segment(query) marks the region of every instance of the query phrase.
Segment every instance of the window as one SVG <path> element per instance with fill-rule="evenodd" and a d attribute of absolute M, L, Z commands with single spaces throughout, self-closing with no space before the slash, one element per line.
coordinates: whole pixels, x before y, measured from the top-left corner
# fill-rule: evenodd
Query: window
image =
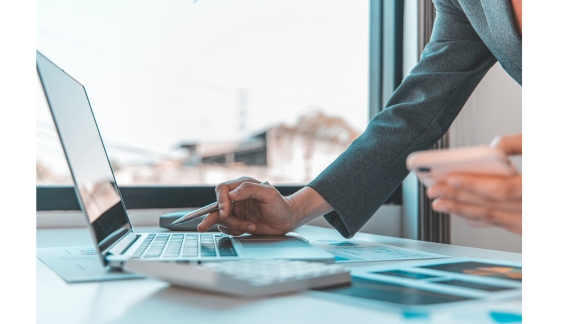
<path fill-rule="evenodd" d="M 119 185 L 211 185 L 245 175 L 276 184 L 306 184 L 318 174 L 341 153 L 364 129 L 368 121 L 369 3 L 365 1 L 348 2 L 332 0 L 285 1 L 239 0 L 80 2 L 69 0 L 50 1 L 40 0 L 37 4 L 37 48 L 85 86 Z M 37 184 L 73 184 L 38 80 L 37 131 Z"/>

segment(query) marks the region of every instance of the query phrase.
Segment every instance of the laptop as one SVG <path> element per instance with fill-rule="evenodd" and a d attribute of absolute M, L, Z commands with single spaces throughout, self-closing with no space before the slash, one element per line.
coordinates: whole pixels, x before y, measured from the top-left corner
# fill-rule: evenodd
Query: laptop
<path fill-rule="evenodd" d="M 153 261 L 182 261 L 186 262 L 227 261 L 245 259 L 284 259 L 313 261 L 329 263 L 334 262 L 334 256 L 322 249 L 311 245 L 306 239 L 294 234 L 282 236 L 255 236 L 249 235 L 234 237 L 218 233 L 138 233 L 133 230 L 98 128 L 85 88 L 77 81 L 43 55 L 36 51 L 36 67 L 73 179 L 79 203 L 85 215 L 95 245 L 103 265 L 121 269 L 127 260 L 134 259 Z"/>

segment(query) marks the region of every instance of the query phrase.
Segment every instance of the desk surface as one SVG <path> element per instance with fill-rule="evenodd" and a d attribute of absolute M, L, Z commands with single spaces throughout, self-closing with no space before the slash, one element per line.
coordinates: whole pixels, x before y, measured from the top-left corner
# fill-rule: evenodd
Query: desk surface
<path fill-rule="evenodd" d="M 68 284 L 37 259 L 37 323 L 147 323 L 154 321 L 172 323 L 195 323 L 200 320 L 228 320 L 232 323 L 255 323 L 259 322 L 280 323 L 347 323 L 355 321 L 381 320 L 388 323 L 397 323 L 409 320 L 403 314 L 381 311 L 354 304 L 345 304 L 323 299 L 308 291 L 255 299 L 246 299 L 172 287 L 166 283 L 151 279 L 146 279 L 74 284 Z M 407 248 L 457 257 L 467 257 L 521 262 L 522 254 L 410 240 L 362 233 L 357 233 L 354 238 L 372 241 Z M 37 247 L 87 246 L 92 244 L 88 230 L 84 228 L 70 228 L 66 229 L 37 229 Z M 429 322 L 442 323 L 467 322 L 476 323 L 485 316 L 479 312 L 488 307 L 521 310 L 521 300 L 493 305 L 479 306 L 478 310 L 469 310 L 465 313 L 457 314 L 442 313 L 429 315 Z M 305 226 L 296 232 L 309 240 L 322 238 L 329 239 L 342 238 L 335 230 L 311 226 Z M 351 267 L 385 264 L 388 262 L 366 262 L 347 264 Z M 164 231 L 155 227 L 136 227 L 137 232 Z M 422 322 L 423 318 L 410 320 L 413 323 Z"/>

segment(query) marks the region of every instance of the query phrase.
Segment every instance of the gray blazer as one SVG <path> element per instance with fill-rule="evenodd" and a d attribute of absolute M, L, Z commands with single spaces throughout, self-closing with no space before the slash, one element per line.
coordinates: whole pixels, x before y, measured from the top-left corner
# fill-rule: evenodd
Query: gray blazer
<path fill-rule="evenodd" d="M 351 238 L 367 221 L 393 192 L 408 174 L 405 165 L 406 157 L 412 152 L 431 148 L 448 129 L 475 88 L 490 68 L 498 61 L 511 77 L 521 85 L 522 73 L 522 41 L 514 26 L 511 6 L 509 0 L 433 0 L 437 11 L 432 37 L 423 52 L 421 59 L 393 94 L 384 110 L 373 118 L 362 135 L 341 155 L 314 180 L 308 186 L 312 187 L 330 203 L 335 210 L 324 217 L 345 237 Z"/>

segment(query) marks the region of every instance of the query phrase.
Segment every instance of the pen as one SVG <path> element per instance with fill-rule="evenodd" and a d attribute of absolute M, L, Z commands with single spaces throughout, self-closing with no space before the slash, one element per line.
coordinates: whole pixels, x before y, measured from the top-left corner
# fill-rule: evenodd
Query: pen
<path fill-rule="evenodd" d="M 200 217 L 208 214 L 217 210 L 218 210 L 218 202 L 214 202 L 210 204 L 189 213 L 181 217 L 170 224 L 171 225 L 178 225 L 186 222 Z M 267 184 L 269 185 L 268 181 L 265 181 L 260 184 Z M 235 203 L 232 200 L 231 203 Z"/>

